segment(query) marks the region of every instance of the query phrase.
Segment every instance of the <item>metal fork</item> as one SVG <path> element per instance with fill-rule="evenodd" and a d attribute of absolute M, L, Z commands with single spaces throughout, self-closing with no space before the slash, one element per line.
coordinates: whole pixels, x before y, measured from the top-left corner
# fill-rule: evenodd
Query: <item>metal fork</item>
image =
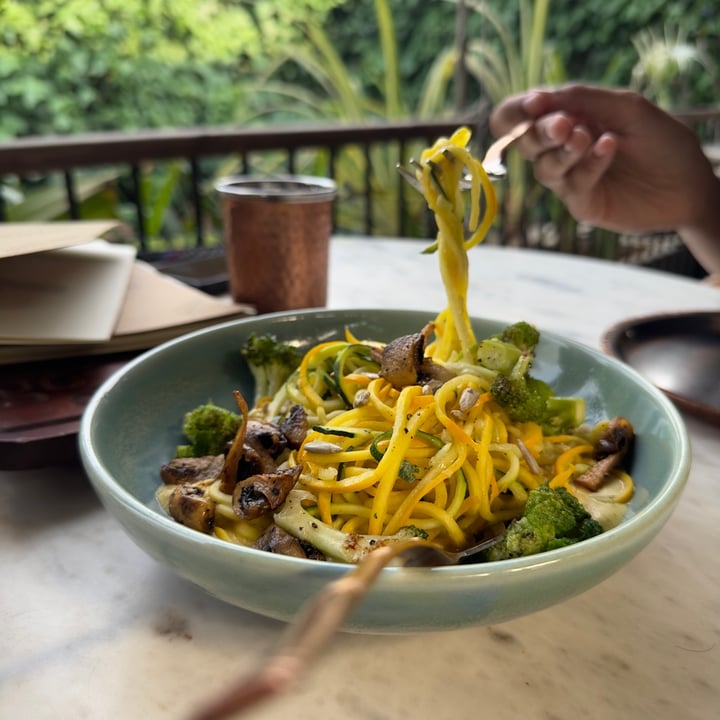
<path fill-rule="evenodd" d="M 497 139 L 487 150 L 482 161 L 483 167 L 491 180 L 501 179 L 506 175 L 507 169 L 504 163 L 505 154 L 508 148 L 525 134 L 532 125 L 532 121 L 523 121 L 514 127 L 506 134 Z M 413 172 L 399 163 L 395 166 L 401 175 L 415 190 L 420 190 L 420 184 Z M 470 176 L 466 175 L 461 181 L 461 189 L 470 188 Z M 420 163 L 413 159 L 409 160 L 410 165 L 419 167 Z"/>
<path fill-rule="evenodd" d="M 382 546 L 369 553 L 347 574 L 329 583 L 302 608 L 289 626 L 280 646 L 258 670 L 241 679 L 238 684 L 191 715 L 191 720 L 223 720 L 247 710 L 261 702 L 281 693 L 297 682 L 359 602 L 371 588 L 381 571 L 393 561 L 407 567 L 431 567 L 457 564 L 462 561 L 471 559 L 499 541 L 501 535 L 481 542 L 461 552 L 450 552 L 424 541 L 418 539 Z"/>

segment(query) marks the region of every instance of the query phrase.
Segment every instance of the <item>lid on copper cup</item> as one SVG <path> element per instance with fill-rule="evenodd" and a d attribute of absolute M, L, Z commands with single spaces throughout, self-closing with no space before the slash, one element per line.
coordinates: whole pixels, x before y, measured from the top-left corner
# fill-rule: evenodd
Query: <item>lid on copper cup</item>
<path fill-rule="evenodd" d="M 329 178 L 300 175 L 281 175 L 251 176 L 238 176 L 222 178 L 215 185 L 216 190 L 222 195 L 288 203 L 302 203 L 332 200 L 336 195 L 337 187 L 334 181 Z"/>

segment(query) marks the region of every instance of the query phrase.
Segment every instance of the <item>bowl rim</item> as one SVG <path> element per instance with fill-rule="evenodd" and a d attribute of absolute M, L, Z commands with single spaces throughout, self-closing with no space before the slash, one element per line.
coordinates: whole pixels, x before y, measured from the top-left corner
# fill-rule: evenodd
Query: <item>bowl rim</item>
<path fill-rule="evenodd" d="M 571 338 L 539 327 L 541 338 L 571 346 L 628 376 L 655 400 L 662 409 L 678 442 L 676 453 L 677 459 L 659 493 L 634 513 L 631 522 L 624 522 L 600 535 L 575 544 L 529 556 L 489 562 L 428 568 L 385 567 L 377 584 L 390 581 L 401 573 L 403 577 L 436 575 L 473 578 L 484 575 L 528 571 L 559 562 L 587 562 L 590 555 L 610 555 L 618 540 L 637 535 L 656 534 L 670 516 L 686 485 L 691 465 L 690 442 L 687 429 L 679 411 L 667 396 L 632 367 L 609 354 Z M 351 570 L 352 565 L 335 561 L 317 561 L 271 553 L 247 546 L 237 545 L 183 526 L 138 499 L 115 479 L 93 449 L 94 418 L 106 396 L 146 361 L 189 342 L 199 342 L 203 336 L 258 323 L 316 318 L 338 319 L 347 318 L 365 319 L 374 314 L 414 317 L 429 312 L 433 318 L 437 312 L 405 309 L 323 309 L 284 311 L 234 319 L 194 331 L 170 340 L 137 356 L 104 381 L 90 399 L 81 418 L 78 443 L 81 460 L 92 485 L 101 497 L 107 492 L 134 515 L 157 524 L 183 542 L 208 544 L 225 552 L 265 559 L 277 565 L 315 567 L 322 572 L 335 574 Z M 473 316 L 470 321 L 508 324 L 505 320 Z M 653 529 L 657 516 L 663 520 Z"/>

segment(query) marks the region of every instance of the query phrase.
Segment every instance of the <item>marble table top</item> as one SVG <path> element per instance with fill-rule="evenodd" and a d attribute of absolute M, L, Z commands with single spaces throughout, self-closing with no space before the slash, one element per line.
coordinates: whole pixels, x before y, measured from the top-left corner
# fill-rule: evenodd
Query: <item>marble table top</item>
<path fill-rule="evenodd" d="M 354 720 L 434 719 L 469 717 L 548 720 L 601 719 L 707 720 L 720 716 L 720 429 L 686 415 L 693 453 L 693 465 L 686 492 L 664 529 L 630 564 L 591 591 L 534 615 L 502 624 L 427 635 L 387 636 L 340 634 L 298 686 L 248 715 L 255 719 Z M 103 510 L 79 467 L 50 468 L 0 473 L 0 717 L 41 720 L 61 718 L 171 720 L 187 717 L 196 704 L 255 666 L 278 643 L 284 624 L 228 606 L 170 573 L 139 550 Z M 481 246 L 471 253 L 470 313 L 511 322 L 522 319 L 597 347 L 607 327 L 630 316 L 687 310 L 720 310 L 720 290 L 693 280 L 640 268 L 549 253 Z M 446 304 L 434 256 L 420 255 L 417 241 L 337 237 L 332 244 L 329 307 L 390 307 L 438 310 Z"/>

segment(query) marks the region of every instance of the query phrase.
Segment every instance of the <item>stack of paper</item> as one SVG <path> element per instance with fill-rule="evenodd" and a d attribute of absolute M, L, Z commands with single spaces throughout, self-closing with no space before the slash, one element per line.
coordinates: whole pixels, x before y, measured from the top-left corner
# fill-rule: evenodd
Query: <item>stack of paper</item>
<path fill-rule="evenodd" d="M 208 295 L 157 271 L 149 264 L 137 260 L 134 246 L 96 239 L 118 225 L 114 222 L 68 222 L 44 224 L 0 224 L 0 364 L 73 356 L 141 350 L 195 329 L 223 320 L 254 313 L 253 308 Z"/>
<path fill-rule="evenodd" d="M 4 344 L 47 344 L 108 341 L 112 336 L 121 309 L 123 305 L 136 253 L 132 246 L 112 244 L 101 239 L 78 246 L 4 258 L 0 262 L 0 341 Z"/>

